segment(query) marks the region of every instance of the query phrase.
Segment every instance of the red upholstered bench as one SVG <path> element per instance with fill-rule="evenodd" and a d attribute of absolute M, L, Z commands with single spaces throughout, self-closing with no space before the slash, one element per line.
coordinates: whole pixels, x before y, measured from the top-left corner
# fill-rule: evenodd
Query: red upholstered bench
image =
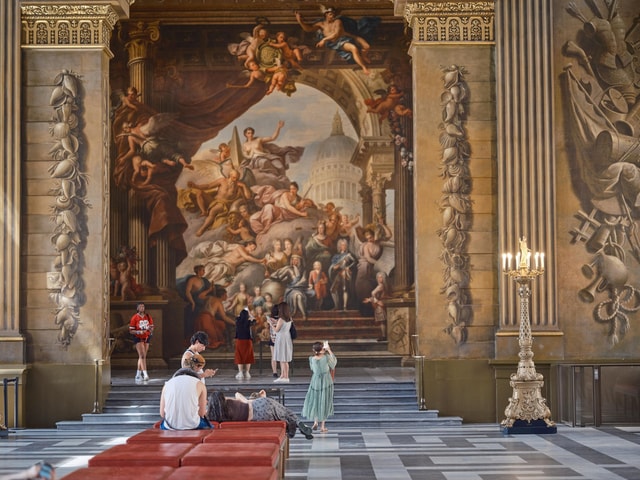
<path fill-rule="evenodd" d="M 221 428 L 230 428 L 235 427 L 250 428 L 254 428 L 267 427 L 271 428 L 278 425 L 283 427 L 286 432 L 286 427 L 287 425 L 285 421 L 226 421 L 220 423 L 219 426 Z"/>
<path fill-rule="evenodd" d="M 275 468 L 266 466 L 216 466 L 214 470 L 209 466 L 185 466 L 174 470 L 165 480 L 186 480 L 214 478 L 217 480 L 235 480 L 239 479 L 254 480 L 277 480 L 279 477 L 279 472 Z"/>
<path fill-rule="evenodd" d="M 212 432 L 203 439 L 203 443 L 275 443 L 280 449 L 283 460 L 289 457 L 289 440 L 284 427 L 280 425 L 272 425 L 270 428 L 263 426 L 259 428 L 219 428 Z M 244 422 L 251 424 L 252 422 Z"/>
<path fill-rule="evenodd" d="M 279 473 L 279 478 L 283 478 L 284 466 L 284 459 L 280 457 L 280 451 L 279 446 L 273 443 L 256 443 L 245 442 L 241 443 L 205 443 L 195 446 L 181 458 L 181 467 L 194 466 L 206 466 L 213 467 L 226 466 L 235 467 L 251 465 L 254 466 L 265 466 L 275 468 Z"/>
<path fill-rule="evenodd" d="M 134 477 L 137 480 L 165 480 L 176 469 L 169 467 L 136 467 L 126 466 L 118 467 L 115 466 L 111 467 L 92 467 L 82 468 L 64 476 L 65 480 L 129 480 Z"/>
<path fill-rule="evenodd" d="M 106 467 L 119 466 L 140 467 L 147 466 L 167 466 L 176 468 L 180 466 L 181 459 L 187 452 L 193 448 L 193 444 L 181 443 L 150 443 L 143 446 L 136 444 L 130 444 L 118 445 L 98 454 L 90 459 L 88 462 L 89 467 L 95 467 L 102 466 Z M 133 469 L 132 474 L 135 478 L 135 469 Z"/>
<path fill-rule="evenodd" d="M 171 430 L 147 429 L 127 439 L 126 444 L 143 443 L 189 443 L 193 444 L 202 443 L 203 438 L 209 435 L 214 431 L 213 429 L 193 430 Z"/>
<path fill-rule="evenodd" d="M 134 467 L 130 466 L 91 467 L 83 468 L 75 471 L 63 477 L 66 480 L 129 480 L 134 477 L 137 480 L 165 480 L 176 469 L 166 466 L 144 467 Z"/>

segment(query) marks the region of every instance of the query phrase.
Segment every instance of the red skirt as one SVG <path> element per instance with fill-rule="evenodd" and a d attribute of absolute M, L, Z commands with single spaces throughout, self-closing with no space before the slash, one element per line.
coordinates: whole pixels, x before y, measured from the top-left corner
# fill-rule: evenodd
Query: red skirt
<path fill-rule="evenodd" d="M 252 339 L 240 340 L 242 339 L 236 339 L 235 352 L 235 364 L 251 364 L 255 363 L 253 345 Z"/>

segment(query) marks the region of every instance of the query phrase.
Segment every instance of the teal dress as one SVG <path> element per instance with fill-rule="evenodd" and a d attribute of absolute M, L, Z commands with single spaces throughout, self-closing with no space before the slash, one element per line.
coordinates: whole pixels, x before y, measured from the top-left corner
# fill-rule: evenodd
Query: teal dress
<path fill-rule="evenodd" d="M 312 375 L 309 387 L 304 402 L 302 413 L 303 416 L 308 419 L 321 422 L 325 420 L 334 413 L 333 399 L 334 387 L 330 369 L 336 368 L 337 360 L 335 355 L 326 353 L 321 357 L 309 356 L 309 361 Z"/>

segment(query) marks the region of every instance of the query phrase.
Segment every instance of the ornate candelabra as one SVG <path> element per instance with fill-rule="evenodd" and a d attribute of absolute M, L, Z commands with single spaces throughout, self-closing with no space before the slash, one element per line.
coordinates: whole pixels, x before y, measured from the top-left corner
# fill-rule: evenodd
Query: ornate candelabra
<path fill-rule="evenodd" d="M 513 389 L 513 393 L 505 410 L 505 419 L 500 423 L 504 433 L 557 433 L 557 428 L 551 418 L 551 413 L 541 393 L 541 389 L 544 384 L 542 374 L 537 373 L 533 359 L 531 325 L 530 320 L 529 301 L 531 294 L 531 287 L 533 280 L 544 273 L 544 253 L 538 252 L 533 253 L 534 264 L 532 269 L 532 253 L 527 246 L 526 237 L 522 236 L 519 240 L 519 252 L 515 255 L 515 265 L 512 269 L 512 261 L 514 257 L 511 253 L 503 253 L 502 258 L 502 269 L 504 274 L 516 281 L 520 300 L 519 359 L 517 372 L 510 376 L 510 385 Z"/>

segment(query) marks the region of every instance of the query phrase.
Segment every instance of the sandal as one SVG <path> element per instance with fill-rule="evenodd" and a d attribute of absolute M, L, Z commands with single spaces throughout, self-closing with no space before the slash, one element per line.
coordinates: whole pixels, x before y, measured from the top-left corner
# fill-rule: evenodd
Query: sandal
<path fill-rule="evenodd" d="M 328 433 L 328 429 L 326 428 L 322 428 L 320 431 L 320 433 Z"/>
<path fill-rule="evenodd" d="M 318 424 L 316 423 L 314 423 L 312 427 L 312 429 L 315 430 L 313 431 L 318 430 Z"/>

